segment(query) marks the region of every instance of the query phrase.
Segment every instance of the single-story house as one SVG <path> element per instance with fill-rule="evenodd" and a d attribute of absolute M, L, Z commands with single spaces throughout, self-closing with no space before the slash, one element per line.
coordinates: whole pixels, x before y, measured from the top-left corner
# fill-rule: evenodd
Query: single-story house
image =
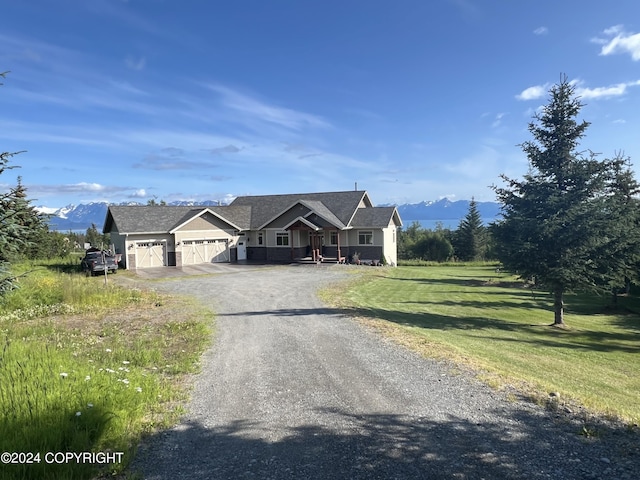
<path fill-rule="evenodd" d="M 397 229 L 403 225 L 395 207 L 374 207 L 366 191 L 353 191 L 237 197 L 231 204 L 224 206 L 109 206 L 102 232 L 109 233 L 117 254 L 121 253 L 125 267 L 131 269 L 166 266 L 181 266 L 203 263 L 251 260 L 269 263 L 288 263 L 301 260 L 341 262 L 356 257 L 397 265 Z"/>

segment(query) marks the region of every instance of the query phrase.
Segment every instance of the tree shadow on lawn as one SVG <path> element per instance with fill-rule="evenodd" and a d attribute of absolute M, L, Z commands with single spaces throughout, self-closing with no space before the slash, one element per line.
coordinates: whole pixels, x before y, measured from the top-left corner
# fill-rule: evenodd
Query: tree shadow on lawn
<path fill-rule="evenodd" d="M 550 328 L 549 324 L 527 324 L 519 322 L 513 322 L 477 316 L 455 316 L 423 312 L 411 312 L 372 308 L 322 308 L 282 309 L 238 312 L 221 315 L 232 317 L 296 317 L 300 322 L 317 315 L 376 318 L 400 325 L 420 328 L 425 330 L 456 331 L 469 331 L 493 330 L 525 333 L 530 336 L 524 340 L 495 337 L 496 341 L 503 340 L 520 341 L 547 347 L 563 347 L 599 351 L 615 351 L 636 352 L 640 350 L 639 336 L 637 332 L 631 331 L 627 333 L 594 331 L 579 329 L 564 329 Z M 631 342 L 632 346 L 625 344 Z"/>
<path fill-rule="evenodd" d="M 640 336 L 636 334 L 626 334 L 584 331 L 566 334 L 554 328 L 551 336 L 545 330 L 545 335 L 537 334 L 533 337 L 527 338 L 490 337 L 486 338 L 493 341 L 532 345 L 536 347 L 558 348 L 579 350 L 583 350 L 591 352 L 620 352 L 637 354 L 640 353 Z"/>
<path fill-rule="evenodd" d="M 413 313 L 401 312 L 378 309 L 367 309 L 360 311 L 368 316 L 407 326 L 417 327 L 427 330 L 431 329 L 444 331 L 451 330 L 469 331 L 492 330 L 526 333 L 526 338 L 521 334 L 518 338 L 500 337 L 495 337 L 496 341 L 526 342 L 540 346 L 571 348 L 598 351 L 640 352 L 640 335 L 636 331 L 622 332 L 610 332 L 581 329 L 564 329 L 552 328 L 547 324 L 528 324 L 478 317 L 461 317 L 419 312 Z"/>
<path fill-rule="evenodd" d="M 497 406 L 479 415 L 471 414 L 472 420 L 441 413 L 431 416 L 374 413 L 356 414 L 339 408 L 310 408 L 308 417 L 318 419 L 312 423 L 285 426 L 291 419 L 273 419 L 276 425 L 254 420 L 233 420 L 223 425 L 209 428 L 196 421 L 189 421 L 167 432 L 160 432 L 144 441 L 131 469 L 148 480 L 181 478 L 200 479 L 268 478 L 321 480 L 330 479 L 477 479 L 486 478 L 519 479 L 552 478 L 556 479 L 593 478 L 611 478 L 636 471 L 640 468 L 637 433 L 602 429 L 597 437 L 587 439 L 579 435 L 581 424 L 555 420 L 537 410 Z M 607 440 L 614 437 L 617 443 L 609 445 Z"/>

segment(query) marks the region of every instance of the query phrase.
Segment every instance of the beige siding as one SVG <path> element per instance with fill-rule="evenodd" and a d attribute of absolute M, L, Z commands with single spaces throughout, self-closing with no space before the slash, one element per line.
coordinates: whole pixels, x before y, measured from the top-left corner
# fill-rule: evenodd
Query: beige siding
<path fill-rule="evenodd" d="M 387 228 L 383 229 L 384 245 L 383 254 L 384 254 L 386 263 L 392 265 L 397 265 L 397 229 L 395 224 L 392 219 L 390 223 Z"/>
<path fill-rule="evenodd" d="M 348 236 L 347 240 L 349 246 L 356 247 L 360 246 L 359 241 L 359 233 L 361 232 L 368 231 L 373 233 L 373 241 L 372 246 L 382 246 L 384 241 L 384 235 L 382 229 L 370 228 L 359 228 L 348 231 Z"/>

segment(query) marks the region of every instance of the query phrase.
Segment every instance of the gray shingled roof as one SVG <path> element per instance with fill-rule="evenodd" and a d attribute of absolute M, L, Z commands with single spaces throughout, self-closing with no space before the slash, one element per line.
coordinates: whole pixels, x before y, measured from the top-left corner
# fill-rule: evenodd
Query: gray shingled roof
<path fill-rule="evenodd" d="M 337 227 L 342 229 L 346 226 L 333 212 L 320 201 L 314 200 L 301 200 L 300 203 L 306 206 L 312 210 L 318 216 L 322 218 L 327 222 Z"/>
<path fill-rule="evenodd" d="M 110 206 L 107 213 L 104 227 L 104 231 L 110 231 L 114 223 L 119 233 L 165 233 L 169 231 L 181 221 L 187 214 L 195 215 L 205 207 L 181 206 Z"/>
<path fill-rule="evenodd" d="M 353 219 L 351 226 L 355 228 L 370 227 L 380 227 L 380 228 L 388 226 L 394 215 L 397 217 L 397 221 L 401 226 L 401 222 L 395 206 L 389 207 L 377 207 L 362 209 L 358 209 Z"/>
<path fill-rule="evenodd" d="M 207 209 L 213 212 L 242 229 L 249 229 L 250 207 L 212 206 L 207 207 L 181 206 L 110 206 L 108 210 L 103 231 L 110 231 L 114 223 L 119 233 L 166 233 L 197 215 L 202 210 Z"/>
<path fill-rule="evenodd" d="M 346 191 L 344 192 L 336 192 L 293 194 L 237 197 L 229 206 L 251 206 L 251 229 L 257 229 L 297 202 L 302 200 L 322 203 L 343 225 L 347 226 L 361 201 L 367 192 L 362 191 Z"/>
<path fill-rule="evenodd" d="M 394 214 L 400 220 L 395 207 L 373 207 L 365 191 L 334 192 L 237 197 L 229 206 L 196 207 L 192 206 L 109 206 L 103 232 L 111 231 L 114 224 L 120 233 L 167 233 L 196 215 L 204 209 L 209 209 L 220 217 L 244 230 L 256 230 L 298 202 L 305 204 L 325 220 L 340 228 L 349 227 L 386 227 Z M 368 208 L 358 208 L 363 199 Z"/>

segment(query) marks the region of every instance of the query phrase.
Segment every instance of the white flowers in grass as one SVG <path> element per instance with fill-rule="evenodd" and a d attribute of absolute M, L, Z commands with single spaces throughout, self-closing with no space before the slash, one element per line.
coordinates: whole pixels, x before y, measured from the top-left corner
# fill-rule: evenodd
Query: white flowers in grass
<path fill-rule="evenodd" d="M 111 353 L 112 351 L 112 350 L 108 348 L 104 350 L 106 351 L 104 352 Z"/>
<path fill-rule="evenodd" d="M 77 411 L 79 412 L 75 412 L 77 413 L 75 414 L 77 417 L 81 416 L 82 412 L 81 414 L 81 411 Z"/>
<path fill-rule="evenodd" d="M 85 381 L 87 381 L 91 380 L 91 378 L 88 374 L 85 378 Z"/>
<path fill-rule="evenodd" d="M 60 375 L 60 377 L 65 378 L 68 376 L 68 373 L 64 372 L 61 372 Z"/>
<path fill-rule="evenodd" d="M 126 361 L 122 361 L 122 364 L 126 365 L 130 364 L 130 362 L 125 360 Z"/>
<path fill-rule="evenodd" d="M 89 408 L 93 408 L 94 404 L 93 406 L 93 403 L 88 403 L 87 406 Z"/>
<path fill-rule="evenodd" d="M 141 393 L 142 392 L 142 388 L 140 387 L 136 387 L 136 389 L 135 389 L 137 393 Z"/>

